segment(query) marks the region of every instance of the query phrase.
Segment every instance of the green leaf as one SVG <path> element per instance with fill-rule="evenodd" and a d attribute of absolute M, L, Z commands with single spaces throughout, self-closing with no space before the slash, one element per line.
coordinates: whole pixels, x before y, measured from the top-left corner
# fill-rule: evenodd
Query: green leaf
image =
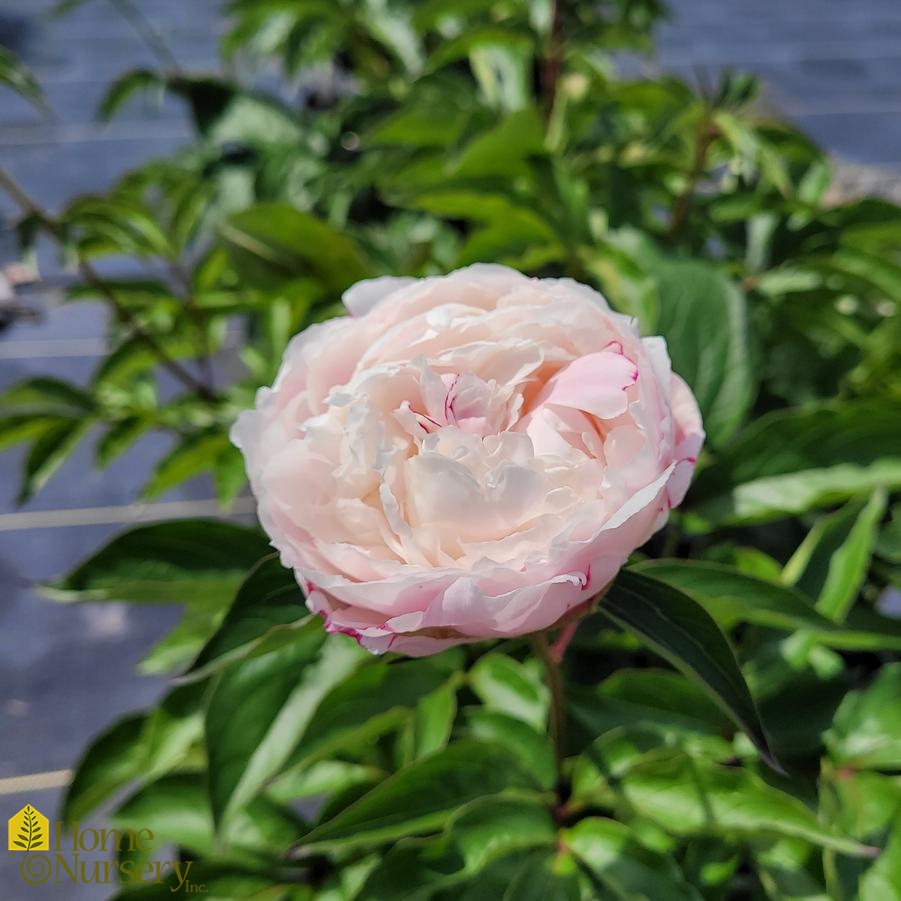
<path fill-rule="evenodd" d="M 323 633 L 321 619 L 311 619 L 304 597 L 292 572 L 284 567 L 276 555 L 269 555 L 258 563 L 242 583 L 234 600 L 219 629 L 205 645 L 190 669 L 191 677 L 198 677 L 248 655 L 263 644 L 267 636 L 277 629 L 293 634 L 297 631 Z"/>
<path fill-rule="evenodd" d="M 691 598 L 676 589 L 633 572 L 621 572 L 613 586 L 603 599 L 599 608 L 600 613 L 622 628 L 632 632 L 689 677 L 697 681 L 736 724 L 747 733 L 764 758 L 774 769 L 782 770 L 773 756 L 754 702 L 728 641 L 709 614 Z"/>
<path fill-rule="evenodd" d="M 701 897 L 687 882 L 674 861 L 639 844 L 632 832 L 625 824 L 608 819 L 592 817 L 580 821 L 576 826 L 561 833 L 563 843 L 600 884 L 616 898 L 633 899 L 665 899 L 669 901 L 700 901 Z"/>
<path fill-rule="evenodd" d="M 142 498 L 152 499 L 164 494 L 172 488 L 202 473 L 212 469 L 219 454 L 229 446 L 228 436 L 218 431 L 193 435 L 179 442 L 172 451 L 157 464 L 149 481 L 142 491 Z"/>
<path fill-rule="evenodd" d="M 210 699 L 206 716 L 206 737 L 209 756 L 209 779 L 213 813 L 219 826 L 257 794 L 267 782 L 281 771 L 324 696 L 358 667 L 365 654 L 355 643 L 342 637 L 331 637 L 326 643 L 324 630 L 306 629 L 298 634 L 294 642 L 264 655 L 239 662 L 223 673 Z"/>
<path fill-rule="evenodd" d="M 756 393 L 756 382 L 750 354 L 746 304 L 743 293 L 718 270 L 707 264 L 691 261 L 663 263 L 658 272 L 659 311 L 655 331 L 665 337 L 673 368 L 691 387 L 702 413 L 705 429 L 712 444 L 720 446 L 742 422 Z"/>
<path fill-rule="evenodd" d="M 901 564 L 901 503 L 897 503 L 892 506 L 890 520 L 881 528 L 875 548 L 875 554 L 893 564 Z M 0 433 L 0 440 L 2 440 L 2 433 Z"/>
<path fill-rule="evenodd" d="M 901 663 L 892 663 L 883 667 L 870 685 L 863 689 L 850 692 L 843 700 L 836 713 L 832 727 L 825 737 L 826 746 L 835 765 L 852 767 L 856 769 L 881 769 L 896 770 L 901 768 L 901 708 L 898 703 L 901 692 Z"/>
<path fill-rule="evenodd" d="M 168 675 L 185 670 L 196 658 L 201 649 L 217 630 L 226 612 L 223 608 L 216 606 L 217 601 L 207 601 L 200 605 L 189 604 L 185 607 L 178 625 L 155 644 L 139 663 L 138 670 L 143 675 Z"/>
<path fill-rule="evenodd" d="M 809 629 L 827 632 L 836 630 L 834 624 L 817 612 L 809 600 L 800 592 L 789 587 L 750 576 L 730 566 L 704 561 L 659 559 L 640 563 L 630 568 L 634 572 L 662 581 L 686 593 L 702 604 L 724 630 L 741 623 L 750 623 L 766 627 L 786 630 Z"/>
<path fill-rule="evenodd" d="M 109 85 L 98 107 L 96 115 L 98 120 L 102 122 L 108 122 L 133 98 L 137 95 L 145 97 L 153 91 L 161 100 L 166 86 L 166 79 L 158 72 L 148 69 L 135 69 L 126 72 L 121 75 Z"/>
<path fill-rule="evenodd" d="M 36 409 L 41 412 L 72 416 L 92 412 L 95 408 L 95 402 L 89 394 L 76 386 L 58 379 L 47 377 L 34 377 L 18 383 L 3 394 L 3 402 L 12 406 L 22 406 Z"/>
<path fill-rule="evenodd" d="M 433 659 L 392 662 L 372 661 L 335 686 L 322 700 L 302 738 L 291 755 L 291 766 L 297 766 L 344 748 L 350 750 L 362 746 L 365 741 L 413 720 L 413 712 L 424 700 L 426 696 L 437 690 L 448 681 L 448 672 Z"/>
<path fill-rule="evenodd" d="M 417 759 L 439 750 L 447 745 L 450 737 L 457 711 L 457 687 L 454 681 L 448 681 L 421 699 L 416 708 L 410 727 L 410 759 Z"/>
<path fill-rule="evenodd" d="M 310 215 L 285 204 L 272 203 L 258 205 L 234 216 L 220 227 L 220 235 L 240 272 L 246 272 L 251 279 L 266 284 L 313 274 L 320 278 L 330 292 L 337 293 L 367 275 L 367 268 L 357 247 L 351 239 Z"/>
<path fill-rule="evenodd" d="M 93 740 L 81 758 L 66 792 L 62 807 L 62 819 L 66 822 L 83 821 L 102 804 L 126 785 L 140 777 L 143 773 L 144 755 L 141 740 L 148 717 L 144 713 L 123 718 Z"/>
<path fill-rule="evenodd" d="M 251 901 L 294 901 L 294 896 L 285 895 L 286 887 L 264 872 L 249 866 L 243 867 L 230 863 L 200 860 L 192 862 L 187 872 L 187 879 L 191 886 L 204 886 L 203 901 L 235 901 L 242 898 Z M 145 884 L 137 888 L 130 887 L 112 896 L 111 901 L 168 901 L 186 892 L 186 887 L 179 879 L 179 875 L 167 869 L 166 873 L 171 873 L 158 883 Z M 181 864 L 181 875 L 185 875 L 185 864 Z"/>
<path fill-rule="evenodd" d="M 0 451 L 15 444 L 29 441 L 40 438 L 43 434 L 53 428 L 60 420 L 55 416 L 39 416 L 28 414 L 19 414 L 0 418 Z"/>
<path fill-rule="evenodd" d="M 455 143 L 464 129 L 466 121 L 466 114 L 460 110 L 440 106 L 436 103 L 425 103 L 416 106 L 408 105 L 399 109 L 377 123 L 363 138 L 365 144 L 377 145 L 382 144 L 408 146 L 420 148 L 427 147 L 436 147 L 442 149 Z"/>
<path fill-rule="evenodd" d="M 205 689 L 205 685 L 192 685 L 175 689 L 168 693 L 152 712 L 123 718 L 94 740 L 79 762 L 63 801 L 62 818 L 68 822 L 82 821 L 108 799 L 131 782 L 151 779 L 170 771 L 184 760 L 190 748 L 202 738 L 202 721 L 200 705 Z"/>
<path fill-rule="evenodd" d="M 537 730 L 545 729 L 547 723 L 548 693 L 539 668 L 533 664 L 537 661 L 522 663 L 501 652 L 490 652 L 479 659 L 468 674 L 469 684 L 487 708 L 497 710 L 523 720 Z"/>
<path fill-rule="evenodd" d="M 901 409 L 887 402 L 864 401 L 825 405 L 803 410 L 781 410 L 762 417 L 742 432 L 718 457 L 716 463 L 702 472 L 692 488 L 694 505 L 685 523 L 694 531 L 708 531 L 717 525 L 763 522 L 795 515 L 883 487 L 890 488 L 901 486 L 901 457 L 896 436 L 901 432 Z"/>
<path fill-rule="evenodd" d="M 619 774 L 611 795 L 621 797 L 635 813 L 648 817 L 673 835 L 688 837 L 714 835 L 758 840 L 767 835 L 792 836 L 845 854 L 869 856 L 870 850 L 819 821 L 815 813 L 798 799 L 769 785 L 748 770 L 699 761 L 674 751 L 668 756 L 657 754 L 645 759 L 639 758 L 634 766 Z"/>
<path fill-rule="evenodd" d="M 529 106 L 508 115 L 490 129 L 480 134 L 467 143 L 451 166 L 448 174 L 458 178 L 485 178 L 491 176 L 509 178 L 511 174 L 529 174 L 529 167 L 525 164 L 529 158 L 542 156 L 545 152 L 545 136 L 541 119 L 534 107 Z"/>
<path fill-rule="evenodd" d="M 300 847 L 311 854 L 326 849 L 355 847 L 395 840 L 405 836 L 438 832 L 453 812 L 473 801 L 509 790 L 529 790 L 537 787 L 533 779 L 503 747 L 466 740 L 452 745 L 428 757 L 422 758 L 389 777 L 357 801 L 311 831 L 302 841 Z"/>
<path fill-rule="evenodd" d="M 531 853 L 518 869 L 501 901 L 579 901 L 582 895 L 576 863 L 566 851 L 541 851 L 537 853 Z"/>
<path fill-rule="evenodd" d="M 245 468 L 245 461 L 242 453 L 229 442 L 223 447 L 215 458 L 213 465 L 213 474 L 217 497 L 221 505 L 227 509 L 247 483 Z"/>
<path fill-rule="evenodd" d="M 825 616 L 838 623 L 843 622 L 854 603 L 867 575 L 881 520 L 885 511 L 887 498 L 885 491 L 880 489 L 874 492 L 868 501 L 853 501 L 833 515 L 819 519 L 786 565 L 784 572 L 784 580 L 816 600 L 817 609 Z"/>
<path fill-rule="evenodd" d="M 754 859 L 758 876 L 770 898 L 802 898 L 806 901 L 830 901 L 822 879 L 818 878 L 816 862 L 821 855 L 807 843 L 794 839 L 783 838 L 765 845 L 755 842 Z M 725 865 L 731 865 L 734 858 Z M 853 863 L 859 862 L 856 858 Z"/>
<path fill-rule="evenodd" d="M 388 852 L 368 877 L 360 896 L 373 901 L 411 901 L 431 898 L 436 890 L 448 888 L 476 877 L 493 862 L 512 853 L 544 847 L 553 848 L 556 841 L 555 827 L 547 806 L 535 800 L 497 797 L 474 802 L 453 818 L 442 835 L 435 839 L 401 841 Z"/>
<path fill-rule="evenodd" d="M 901 827 L 896 823 L 888 843 L 877 861 L 864 874 L 859 885 L 858 901 L 866 901 L 871 898 L 883 901 L 901 901 Z"/>
<path fill-rule="evenodd" d="M 835 795 L 834 800 L 822 793 L 823 816 L 837 816 L 862 839 L 883 847 L 877 860 L 871 863 L 857 860 L 825 860 L 825 865 L 834 871 L 833 897 L 839 895 L 861 901 L 873 898 L 897 901 L 901 898 L 901 852 L 901 779 L 897 776 L 887 776 L 865 771 L 850 774 L 843 770 L 828 786 Z"/>
<path fill-rule="evenodd" d="M 531 98 L 532 52 L 529 43 L 512 35 L 507 35 L 501 40 L 480 41 L 470 48 L 469 57 L 470 67 L 482 93 L 490 106 L 509 111 L 515 111 L 524 108 Z"/>
<path fill-rule="evenodd" d="M 52 426 L 41 432 L 34 442 L 26 459 L 22 483 L 16 503 L 23 504 L 45 485 L 94 424 L 94 420 L 87 418 L 79 419 L 60 419 Z"/>
<path fill-rule="evenodd" d="M 0 84 L 7 86 L 16 92 L 39 109 L 46 115 L 50 115 L 50 110 L 45 100 L 41 88 L 33 74 L 16 56 L 4 47 L 0 47 Z"/>
<path fill-rule="evenodd" d="M 603 733 L 577 758 L 572 773 L 573 796 L 583 803 L 595 801 L 605 802 L 621 777 L 642 761 L 670 757 L 675 749 L 686 756 L 700 760 L 725 762 L 735 755 L 732 744 L 719 736 L 682 730 L 678 731 L 653 723 L 625 726 L 618 726 Z"/>
<path fill-rule="evenodd" d="M 150 420 L 139 416 L 131 416 L 125 419 L 112 423 L 107 431 L 98 442 L 96 450 L 96 457 L 98 466 L 105 467 L 109 465 L 137 441 L 150 427 Z"/>
<path fill-rule="evenodd" d="M 542 789 L 552 789 L 556 780 L 554 751 L 545 729 L 539 732 L 521 720 L 500 712 L 478 707 L 470 707 L 465 710 L 467 735 L 481 741 L 505 746 L 533 776 Z"/>
<path fill-rule="evenodd" d="M 620 669 L 609 676 L 592 691 L 576 685 L 568 692 L 567 706 L 573 718 L 587 729 L 590 737 L 606 734 L 612 730 L 638 726 L 652 727 L 659 734 L 680 742 L 685 736 L 720 737 L 729 726 L 729 720 L 705 690 L 695 682 L 674 671 L 654 668 L 639 669 Z"/>
<path fill-rule="evenodd" d="M 821 646 L 845 650 L 901 650 L 901 625 L 870 610 L 859 610 L 845 626 L 833 622 L 815 609 L 811 600 L 794 587 L 755 577 L 729 566 L 706 561 L 661 559 L 640 562 L 629 569 L 668 584 L 688 594 L 704 607 L 725 631 L 741 623 L 749 623 L 769 628 L 788 630 L 803 630 Z"/>
<path fill-rule="evenodd" d="M 153 779 L 166 773 L 182 763 L 193 746 L 200 743 L 203 737 L 203 704 L 207 690 L 206 684 L 201 683 L 173 688 L 148 716 L 141 737 L 141 747 L 144 758 L 140 775 L 146 779 Z"/>
<path fill-rule="evenodd" d="M 121 600 L 152 603 L 169 602 L 219 606 L 233 596 L 246 572 L 271 551 L 266 538 L 259 530 L 214 520 L 182 520 L 139 527 L 119 535 L 61 580 L 43 587 L 44 592 L 57 601 L 90 601 Z"/>
<path fill-rule="evenodd" d="M 116 828 L 151 829 L 157 843 L 173 843 L 184 847 L 190 853 L 209 856 L 217 849 L 209 798 L 202 774 L 184 773 L 164 777 L 142 788 L 123 803 L 111 817 Z M 246 807 L 232 822 L 226 834 L 219 836 L 220 842 L 233 858 L 254 860 L 257 852 L 283 853 L 302 831 L 302 824 L 266 800 L 259 799 Z"/>

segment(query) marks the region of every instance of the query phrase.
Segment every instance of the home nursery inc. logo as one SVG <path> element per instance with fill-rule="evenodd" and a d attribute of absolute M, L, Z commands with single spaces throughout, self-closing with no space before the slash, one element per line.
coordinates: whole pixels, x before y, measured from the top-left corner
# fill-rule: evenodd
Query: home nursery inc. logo
<path fill-rule="evenodd" d="M 154 835 L 150 829 L 104 829 L 82 828 L 78 822 L 67 824 L 57 821 L 52 828 L 48 819 L 29 803 L 8 820 L 8 839 L 9 857 L 14 859 L 21 853 L 19 869 L 22 879 L 30 885 L 95 883 L 100 884 L 157 884 L 169 886 L 171 892 L 206 893 L 206 886 L 190 881 L 189 876 L 193 861 L 149 859 L 153 848 Z"/>

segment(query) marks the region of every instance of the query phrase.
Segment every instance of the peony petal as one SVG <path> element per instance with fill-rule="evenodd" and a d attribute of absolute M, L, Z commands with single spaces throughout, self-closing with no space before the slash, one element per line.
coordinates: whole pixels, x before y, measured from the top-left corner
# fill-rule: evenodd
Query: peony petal
<path fill-rule="evenodd" d="M 638 367 L 624 355 L 611 351 L 604 351 L 579 358 L 571 363 L 551 380 L 546 393 L 541 399 L 543 403 L 572 408 L 586 412 L 602 419 L 612 419 L 624 413 L 628 409 L 629 399 L 626 392 L 638 379 Z"/>
<path fill-rule="evenodd" d="M 401 277 L 384 276 L 366 280 L 358 282 L 345 291 L 342 297 L 343 303 L 351 315 L 358 318 L 366 315 L 370 312 L 384 299 L 397 291 L 415 284 L 418 280 L 411 277 Z"/>

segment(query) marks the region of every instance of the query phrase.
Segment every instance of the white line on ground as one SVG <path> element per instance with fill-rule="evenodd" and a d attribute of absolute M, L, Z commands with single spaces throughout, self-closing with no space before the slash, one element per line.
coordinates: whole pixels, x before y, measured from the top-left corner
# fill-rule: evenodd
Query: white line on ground
<path fill-rule="evenodd" d="M 72 771 L 67 769 L 13 777 L 0 778 L 0 796 L 19 794 L 63 787 L 71 781 Z"/>
<path fill-rule="evenodd" d="M 41 341 L 21 340 L 8 342 L 0 345 L 0 360 L 7 359 L 30 359 L 50 357 L 56 358 L 65 357 L 92 357 L 101 355 L 107 352 L 109 346 L 105 339 L 87 338 L 85 339 L 62 339 Z"/>
<path fill-rule="evenodd" d="M 222 514 L 222 508 L 215 499 L 204 500 L 163 502 L 104 507 L 63 509 L 44 511 L 26 511 L 0 514 L 0 532 L 55 527 L 82 526 L 138 522 L 200 516 L 217 516 Z M 248 496 L 236 499 L 228 512 L 232 514 L 252 513 L 255 509 L 254 499 Z"/>

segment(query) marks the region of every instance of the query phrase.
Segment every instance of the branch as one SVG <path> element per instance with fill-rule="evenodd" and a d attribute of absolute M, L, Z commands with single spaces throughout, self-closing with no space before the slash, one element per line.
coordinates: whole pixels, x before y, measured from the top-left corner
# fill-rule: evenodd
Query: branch
<path fill-rule="evenodd" d="M 163 65 L 176 74 L 181 71 L 178 61 L 160 32 L 145 15 L 138 5 L 131 0 L 110 0 L 111 3 L 129 23 Z"/>
<path fill-rule="evenodd" d="M 545 633 L 538 632 L 530 636 L 533 648 L 544 667 L 547 686 L 550 694 L 549 729 L 554 750 L 558 793 L 563 801 L 565 781 L 564 764 L 566 753 L 566 720 L 564 683 L 560 665 L 548 643 Z"/>
<path fill-rule="evenodd" d="M 194 376 L 191 372 L 169 356 L 165 349 L 153 335 L 144 329 L 131 310 L 124 306 L 90 261 L 77 250 L 78 268 L 84 280 L 111 304 L 118 318 L 130 328 L 134 336 L 153 352 L 163 367 L 188 389 L 193 391 L 206 400 L 213 401 L 218 399 L 216 394 Z M 4 169 L 0 168 L 0 185 L 25 212 L 33 217 L 48 234 L 58 242 L 62 239 L 60 223 L 27 194 L 23 188 Z"/>
<path fill-rule="evenodd" d="M 697 131 L 694 156 L 691 168 L 688 174 L 686 184 L 674 203 L 672 215 L 667 233 L 667 241 L 671 244 L 676 241 L 686 221 L 697 185 L 706 167 L 707 157 L 711 146 L 718 133 L 711 120 L 711 110 L 702 117 Z"/>
<path fill-rule="evenodd" d="M 560 6 L 560 0 L 551 0 L 551 17 L 549 29 L 547 49 L 542 76 L 543 108 L 545 119 L 549 120 L 553 111 L 556 99 L 557 86 L 562 68 L 562 64 L 564 49 L 563 24 Z"/>

